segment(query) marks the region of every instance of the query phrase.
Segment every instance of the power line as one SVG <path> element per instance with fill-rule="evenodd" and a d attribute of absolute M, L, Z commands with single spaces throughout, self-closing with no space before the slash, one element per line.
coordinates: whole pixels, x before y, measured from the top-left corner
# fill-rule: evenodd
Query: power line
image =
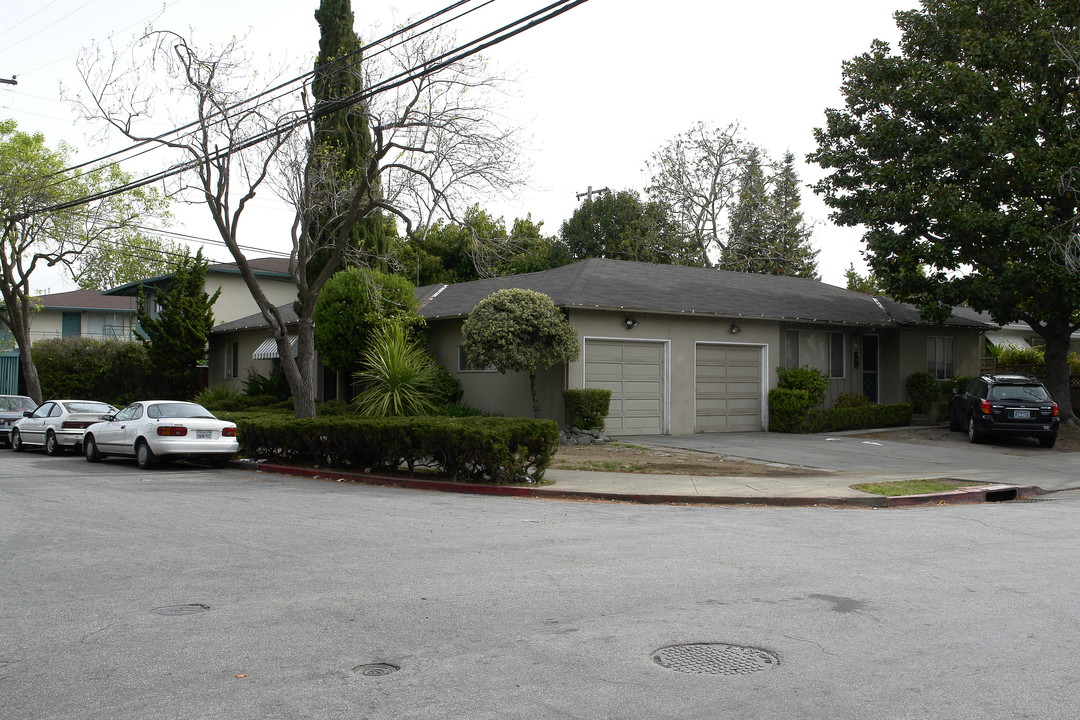
<path fill-rule="evenodd" d="M 20 219 L 39 213 L 67 209 L 110 197 L 164 180 L 203 164 L 215 162 L 231 155 L 292 131 L 310 121 L 355 105 L 379 93 L 387 91 L 432 74 L 540 25 L 588 1 L 586 0 L 560 0 L 434 58 L 352 95 L 332 101 L 319 108 L 299 112 L 295 117 L 270 130 L 265 130 L 237 144 L 211 153 L 204 157 L 188 161 L 109 190 L 44 207 L 14 217 Z"/>
<path fill-rule="evenodd" d="M 338 69 L 354 57 L 397 37 L 401 36 L 434 19 L 474 0 L 460 0 L 421 19 L 408 24 L 397 30 L 336 59 L 316 70 L 312 70 L 278 84 L 255 95 L 236 102 L 203 118 L 198 119 L 150 138 L 136 142 L 131 146 L 59 171 L 57 175 L 71 172 L 123 154 L 146 145 L 152 145 L 151 150 L 160 148 L 167 138 L 173 135 L 177 135 L 176 141 L 181 140 L 183 131 L 198 127 L 212 127 L 228 118 L 227 113 L 281 90 L 286 91 L 268 100 L 271 102 L 287 95 L 295 90 L 289 87 L 301 82 L 301 87 L 318 72 Z M 496 0 L 487 0 L 480 5 L 409 38 L 418 37 L 446 24 L 457 20 L 490 4 Z M 397 46 L 393 45 L 379 51 L 375 56 Z M 207 121 L 217 118 L 221 118 L 207 125 Z M 132 156 L 137 157 L 146 151 Z M 258 108 L 262 103 L 252 108 Z"/>

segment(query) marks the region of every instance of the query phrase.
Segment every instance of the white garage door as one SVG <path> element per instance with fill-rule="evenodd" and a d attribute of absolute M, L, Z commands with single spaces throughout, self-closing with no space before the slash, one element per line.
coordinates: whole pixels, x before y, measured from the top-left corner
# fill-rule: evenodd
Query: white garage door
<path fill-rule="evenodd" d="M 754 431 L 762 429 L 762 348 L 753 346 L 697 344 L 695 393 L 696 401 L 695 431 L 700 433 Z"/>
<path fill-rule="evenodd" d="M 640 434 L 664 434 L 664 347 L 663 343 L 585 340 L 585 387 L 611 390 L 612 394 L 609 412 L 605 425 L 607 433 Z"/>

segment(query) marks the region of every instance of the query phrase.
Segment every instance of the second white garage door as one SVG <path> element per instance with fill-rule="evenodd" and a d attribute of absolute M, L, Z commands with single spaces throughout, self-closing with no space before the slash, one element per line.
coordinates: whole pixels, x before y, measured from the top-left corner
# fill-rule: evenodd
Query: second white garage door
<path fill-rule="evenodd" d="M 585 370 L 584 387 L 612 390 L 609 414 L 605 425 L 607 433 L 642 434 L 661 434 L 665 433 L 664 418 L 665 396 L 664 344 L 657 342 L 630 342 L 595 340 L 585 340 Z"/>
<path fill-rule="evenodd" d="M 698 344 L 696 350 L 695 409 L 695 431 L 701 433 L 750 431 L 763 430 L 762 416 L 762 348 L 758 346 L 711 344 Z"/>

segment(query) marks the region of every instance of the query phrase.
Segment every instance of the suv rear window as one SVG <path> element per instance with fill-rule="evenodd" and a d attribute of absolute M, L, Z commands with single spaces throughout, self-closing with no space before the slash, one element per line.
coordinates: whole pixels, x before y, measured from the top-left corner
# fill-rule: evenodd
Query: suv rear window
<path fill-rule="evenodd" d="M 1043 386 L 1039 384 L 1011 385 L 999 385 L 991 387 L 989 400 L 1012 400 L 1028 402 L 1034 402 L 1049 401 L 1050 397 Z"/>

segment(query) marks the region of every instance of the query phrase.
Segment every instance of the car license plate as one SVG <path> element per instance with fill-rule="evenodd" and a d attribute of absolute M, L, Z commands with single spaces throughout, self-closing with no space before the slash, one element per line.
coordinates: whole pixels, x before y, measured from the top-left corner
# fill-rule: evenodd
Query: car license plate
<path fill-rule="evenodd" d="M 212 439 L 212 431 L 208 430 L 196 430 L 196 439 Z"/>
<path fill-rule="evenodd" d="M 1025 420 L 1030 419 L 1030 410 L 1015 410 L 1013 413 L 1013 418 L 1016 419 Z"/>

